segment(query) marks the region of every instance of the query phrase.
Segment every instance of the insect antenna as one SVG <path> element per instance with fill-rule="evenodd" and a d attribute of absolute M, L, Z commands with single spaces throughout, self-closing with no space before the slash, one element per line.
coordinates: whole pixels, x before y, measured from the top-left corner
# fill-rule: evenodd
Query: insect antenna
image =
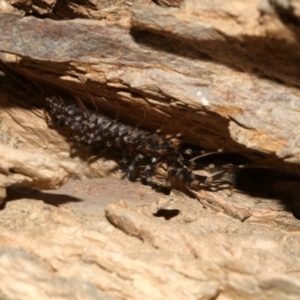
<path fill-rule="evenodd" d="M 116 99 L 117 103 L 117 113 L 115 118 L 114 119 L 114 123 L 118 122 L 120 114 L 120 104 L 118 100 L 119 99 Z"/>
<path fill-rule="evenodd" d="M 86 118 L 88 115 L 88 111 L 87 109 L 80 98 L 77 96 L 74 97 L 76 101 L 82 110 L 83 113 Z"/>
<path fill-rule="evenodd" d="M 86 92 L 88 95 L 93 105 L 93 107 L 97 114 L 99 114 L 99 112 L 98 105 L 97 105 L 95 100 L 93 96 L 88 92 L 86 88 L 85 87 Z"/>
<path fill-rule="evenodd" d="M 146 118 L 146 112 L 144 108 L 143 109 L 143 116 L 142 121 L 141 121 L 134 126 L 134 129 L 136 129 L 140 127 L 144 122 Z"/>

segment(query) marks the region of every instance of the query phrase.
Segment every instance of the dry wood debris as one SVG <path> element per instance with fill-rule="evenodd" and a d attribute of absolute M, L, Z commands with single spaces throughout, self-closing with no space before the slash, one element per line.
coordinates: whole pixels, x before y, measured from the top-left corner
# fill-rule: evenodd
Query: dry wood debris
<path fill-rule="evenodd" d="M 76 164 L 69 162 L 59 161 L 44 154 L 21 151 L 0 144 L 0 158 L 1 162 L 0 171 L 0 182 L 1 192 L 0 201 L 2 202 L 6 195 L 6 187 L 13 185 L 22 185 L 40 189 L 56 189 L 65 184 L 69 177 L 79 172 L 76 169 Z"/>
<path fill-rule="evenodd" d="M 0 298 L 9 299 L 237 299 L 300 299 L 299 227 L 299 209 L 300 141 L 299 126 L 300 120 L 299 63 L 300 9 L 299 1 L 238 1 L 156 0 L 80 2 L 68 1 L 41 2 L 5 0 L 0 3 L 0 33 L 1 60 L 4 64 L 0 79 L 0 112 L 1 200 L 7 194 L 0 213 Z M 95 158 L 92 150 L 84 147 L 74 156 L 66 131 L 48 127 L 43 112 L 43 98 L 47 93 L 80 100 L 92 109 L 95 102 L 100 112 L 128 124 L 141 126 L 149 131 L 163 128 L 171 133 L 183 132 L 185 141 L 194 146 L 243 154 L 251 164 L 237 171 L 237 189 L 211 192 L 192 186 L 184 193 L 175 190 L 168 196 L 157 193 L 146 186 L 121 180 L 115 158 L 105 154 Z M 71 174 L 80 174 L 58 190 L 49 192 L 37 190 L 61 186 Z"/>

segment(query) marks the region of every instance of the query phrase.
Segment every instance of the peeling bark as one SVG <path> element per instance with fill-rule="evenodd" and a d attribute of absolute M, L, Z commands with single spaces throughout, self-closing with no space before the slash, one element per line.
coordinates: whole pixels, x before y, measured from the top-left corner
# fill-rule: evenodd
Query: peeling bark
<path fill-rule="evenodd" d="M 1 195 L 0 197 L 1 203 L 6 196 L 6 187 L 17 184 L 40 189 L 56 189 L 65 183 L 70 176 L 78 173 L 78 168 L 75 163 L 59 161 L 49 156 L 38 153 L 31 153 L 14 149 L 0 144 L 0 157 L 1 161 L 0 172 L 0 179 Z"/>
<path fill-rule="evenodd" d="M 113 113 L 119 106 L 120 119 L 135 125 L 142 123 L 144 128 L 155 129 L 162 127 L 169 129 L 172 121 L 171 131 L 183 131 L 187 142 L 210 149 L 223 149 L 231 151 L 242 152 L 250 156 L 256 165 L 289 168 L 293 172 L 299 173 L 292 165 L 282 164 L 281 161 L 299 163 L 299 134 L 297 128 L 299 121 L 298 107 L 299 92 L 297 88 L 289 87 L 242 72 L 231 69 L 225 65 L 203 60 L 203 53 L 206 43 L 199 52 L 192 48 L 178 48 L 176 43 L 146 32 L 141 32 L 110 24 L 79 20 L 60 22 L 30 18 L 20 19 L 10 16 L 2 19 L 2 30 L 9 34 L 0 40 L 1 50 L 31 58 L 23 59 L 18 66 L 18 70 L 34 78 L 41 77 L 44 81 L 61 86 L 88 102 L 91 95 L 99 105 L 101 111 Z M 22 31 L 26 32 L 26 39 L 20 39 Z M 160 8 L 145 10 L 152 13 Z M 133 24 L 137 23 L 135 15 Z M 40 47 L 34 43 L 38 40 Z M 54 64 L 56 71 L 52 73 Z M 58 79 L 60 73 L 65 74 Z M 293 78 L 299 77 L 295 74 Z"/>
<path fill-rule="evenodd" d="M 162 7 L 142 1 L 61 2 L 8 1 L 0 3 L 0 38 L 1 61 L 0 88 L 0 154 L 2 158 L 0 200 L 7 195 L 0 211 L 0 274 L 2 278 L 0 297 L 12 299 L 193 299 L 298 299 L 300 293 L 299 236 L 299 205 L 300 145 L 299 124 L 300 118 L 299 67 L 299 1 L 182 1 L 156 0 Z M 113 153 L 95 153 L 85 146 L 73 154 L 68 132 L 61 128 L 48 126 L 43 113 L 44 99 L 47 95 L 73 100 L 80 99 L 86 106 L 119 121 L 153 131 L 161 128 L 168 133 L 182 132 L 185 142 L 195 148 L 224 149 L 224 156 L 245 158 L 244 167 L 234 164 L 235 189 L 211 192 L 193 185 L 182 187 L 185 194 L 174 189 L 168 196 L 157 193 L 149 187 L 119 179 L 118 165 Z M 58 188 L 72 174 L 80 175 L 54 192 L 37 191 L 32 189 Z M 155 176 L 165 178 L 163 167 Z M 94 20 L 74 19 L 78 16 Z"/>

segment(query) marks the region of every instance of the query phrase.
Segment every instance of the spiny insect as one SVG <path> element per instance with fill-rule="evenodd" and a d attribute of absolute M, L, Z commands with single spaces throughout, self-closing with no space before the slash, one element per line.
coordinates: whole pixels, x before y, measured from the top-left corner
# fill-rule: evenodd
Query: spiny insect
<path fill-rule="evenodd" d="M 120 163 L 122 170 L 126 173 L 125 177 L 133 181 L 139 176 L 155 189 L 161 191 L 169 185 L 172 178 L 175 178 L 189 184 L 196 183 L 201 186 L 211 189 L 220 187 L 220 180 L 225 172 L 224 170 L 209 178 L 205 176 L 194 173 L 193 170 L 196 158 L 193 160 L 187 160 L 187 152 L 181 148 L 181 134 L 171 135 L 163 135 L 158 132 L 151 132 L 118 122 L 108 117 L 99 114 L 94 111 L 87 109 L 83 109 L 82 106 L 75 103 L 66 103 L 57 97 L 46 98 L 45 110 L 50 119 L 51 123 L 59 126 L 63 126 L 69 128 L 71 140 L 76 143 L 82 143 L 90 145 L 102 145 L 120 150 L 123 154 L 123 158 Z M 164 163 L 167 167 L 167 175 L 165 186 L 159 185 L 152 181 L 152 175 L 156 166 Z"/>

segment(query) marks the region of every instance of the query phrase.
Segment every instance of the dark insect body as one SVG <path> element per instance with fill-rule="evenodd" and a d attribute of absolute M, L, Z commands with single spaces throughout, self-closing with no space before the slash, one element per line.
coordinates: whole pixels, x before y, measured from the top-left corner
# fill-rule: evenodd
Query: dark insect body
<path fill-rule="evenodd" d="M 135 180 L 138 175 L 145 180 L 148 185 L 159 191 L 164 191 L 170 184 L 171 179 L 175 178 L 189 184 L 195 183 L 209 189 L 215 189 L 219 187 L 223 180 L 219 181 L 226 171 L 222 171 L 211 177 L 200 175 L 193 172 L 195 164 L 193 161 L 186 158 L 186 151 L 181 148 L 181 134 L 173 135 L 163 135 L 158 132 L 151 132 L 118 122 L 108 117 L 99 114 L 94 111 L 85 109 L 75 103 L 69 104 L 65 103 L 59 98 L 54 97 L 46 99 L 46 104 L 45 111 L 50 118 L 52 124 L 67 127 L 70 131 L 71 140 L 76 143 L 82 143 L 90 145 L 101 145 L 118 149 L 122 152 L 123 156 L 121 163 L 121 167 L 126 173 L 126 177 L 131 180 Z M 167 167 L 167 177 L 165 181 L 165 186 L 159 185 L 152 181 L 152 174 L 156 165 L 164 163 Z"/>

